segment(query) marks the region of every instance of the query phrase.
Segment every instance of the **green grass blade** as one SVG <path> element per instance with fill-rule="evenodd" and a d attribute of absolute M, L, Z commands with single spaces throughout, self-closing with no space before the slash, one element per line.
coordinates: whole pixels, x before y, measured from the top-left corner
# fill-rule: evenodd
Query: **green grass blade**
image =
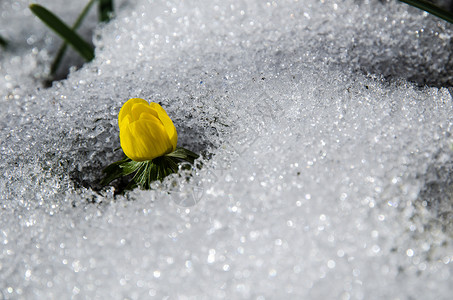
<path fill-rule="evenodd" d="M 68 43 L 64 42 L 59 49 L 55 58 L 51 66 L 50 72 L 51 76 L 53 76 L 57 70 L 60 64 L 64 54 L 67 48 L 67 44 Z"/>
<path fill-rule="evenodd" d="M 105 22 L 109 21 L 114 11 L 113 0 L 99 0 L 99 21 L 101 22 Z"/>
<path fill-rule="evenodd" d="M 0 46 L 1 46 L 5 48 L 6 48 L 7 44 L 8 44 L 6 40 L 1 36 L 0 37 Z"/>
<path fill-rule="evenodd" d="M 68 43 L 64 42 L 59 49 L 55 58 L 51 66 L 50 74 L 53 76 L 57 70 L 60 64 L 65 52 L 67 48 L 67 44 Z M 92 6 L 97 0 L 92 0 L 87 3 L 87 4 L 79 16 L 74 24 L 73 23 L 72 29 L 75 31 L 79 28 L 82 22 L 87 15 Z"/>
<path fill-rule="evenodd" d="M 52 13 L 43 7 L 37 4 L 32 4 L 28 7 L 30 7 L 31 11 L 47 25 L 59 35 L 79 53 L 85 60 L 90 61 L 94 58 L 94 49 L 78 35 L 75 31 L 70 28 L 64 23 L 56 16 Z"/>
<path fill-rule="evenodd" d="M 75 30 L 79 28 L 82 22 L 87 15 L 89 11 L 90 10 L 92 5 L 99 0 L 93 0 L 89 1 L 75 22 L 72 28 Z"/>
<path fill-rule="evenodd" d="M 400 1 L 428 12 L 450 23 L 453 23 L 453 14 L 436 6 L 431 3 L 421 0 L 400 0 Z"/>

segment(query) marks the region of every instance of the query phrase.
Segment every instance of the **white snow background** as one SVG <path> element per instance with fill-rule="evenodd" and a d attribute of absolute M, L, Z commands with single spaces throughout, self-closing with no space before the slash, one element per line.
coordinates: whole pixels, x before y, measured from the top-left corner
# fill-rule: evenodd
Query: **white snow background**
<path fill-rule="evenodd" d="M 96 58 L 48 89 L 39 86 L 61 41 L 28 11 L 28 0 L 0 2 L 0 34 L 11 42 L 8 50 L 0 49 L 0 299 L 199 299 L 451 299 L 453 248 L 452 203 L 453 199 L 452 98 L 447 88 L 453 84 L 452 25 L 398 1 L 299 1 L 115 1 L 117 17 L 108 24 L 97 26 L 94 11 L 80 31 L 85 38 L 91 38 L 93 28 Z M 195 171 L 185 171 L 153 185 L 153 191 L 134 191 L 114 197 L 115 187 L 99 188 L 102 168 L 121 158 L 116 117 L 123 103 L 134 96 L 161 103 L 176 124 L 180 145 L 203 154 Z M 47 1 L 38 1 L 71 24 L 87 1 Z M 78 61 L 76 54 L 66 56 L 68 66 Z"/>

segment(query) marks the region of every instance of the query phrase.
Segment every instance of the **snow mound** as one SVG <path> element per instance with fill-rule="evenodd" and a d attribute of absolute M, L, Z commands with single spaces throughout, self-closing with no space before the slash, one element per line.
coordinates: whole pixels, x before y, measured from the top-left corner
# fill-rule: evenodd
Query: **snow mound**
<path fill-rule="evenodd" d="M 28 28 L 31 21 L 17 22 L 7 30 L 36 36 L 36 47 L 1 53 L 0 172 L 0 299 L 64 298 L 141 299 L 150 297 L 188 299 L 373 299 L 450 298 L 451 291 L 453 171 L 452 98 L 447 88 L 452 82 L 450 54 L 451 25 L 403 4 L 372 1 L 154 1 L 142 1 L 118 3 L 118 18 L 95 30 L 96 59 L 49 89 L 35 89 L 51 60 L 34 53 L 51 53 L 59 46 L 56 39 L 45 42 L 45 27 Z M 147 191 L 138 190 L 115 196 L 115 187 L 100 188 L 101 169 L 121 157 L 116 116 L 123 103 L 134 96 L 161 103 L 177 127 L 180 145 L 202 154 L 195 171 L 182 171 Z M 19 7 L 3 3 L 0 25 L 11 23 L 8 13 L 27 14 L 24 0 Z M 84 3 L 69 5 L 75 16 Z"/>

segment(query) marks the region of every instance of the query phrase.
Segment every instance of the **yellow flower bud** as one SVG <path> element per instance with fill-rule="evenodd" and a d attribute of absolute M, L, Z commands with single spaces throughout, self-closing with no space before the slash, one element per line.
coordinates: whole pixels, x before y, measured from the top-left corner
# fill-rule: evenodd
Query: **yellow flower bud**
<path fill-rule="evenodd" d="M 135 161 L 142 161 L 151 160 L 155 158 L 172 152 L 176 149 L 177 141 L 177 134 L 175 126 L 163 108 L 158 103 L 148 103 L 146 100 L 138 98 L 132 98 L 124 104 L 119 113 L 118 120 L 120 132 L 120 140 L 121 146 L 126 156 Z"/>

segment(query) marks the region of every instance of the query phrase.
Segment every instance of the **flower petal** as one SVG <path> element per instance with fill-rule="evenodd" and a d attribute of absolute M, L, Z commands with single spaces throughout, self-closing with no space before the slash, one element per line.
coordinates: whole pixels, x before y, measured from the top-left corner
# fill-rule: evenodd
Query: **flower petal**
<path fill-rule="evenodd" d="M 148 119 L 142 119 L 131 123 L 120 130 L 120 138 L 121 146 L 125 154 L 134 161 L 138 161 L 151 160 L 155 158 L 171 152 L 172 150 L 172 145 L 161 122 L 156 118 L 152 118 Z"/>
<path fill-rule="evenodd" d="M 124 104 L 120 110 L 118 117 L 118 122 L 120 129 L 121 129 L 123 121 L 125 120 L 126 116 L 130 116 L 131 115 L 131 111 L 134 105 L 140 103 L 149 105 L 147 104 L 149 103 L 145 100 L 140 98 L 131 98 Z"/>
<path fill-rule="evenodd" d="M 158 115 L 156 111 L 152 108 L 150 106 L 148 103 L 137 103 L 132 106 L 131 111 L 132 120 L 135 121 L 141 119 L 141 115 L 143 114 L 147 114 L 152 115 L 157 119 L 158 119 Z"/>
<path fill-rule="evenodd" d="M 118 118 L 118 122 L 120 130 L 120 140 L 124 153 L 130 158 L 135 161 L 151 160 L 155 158 L 171 152 L 176 149 L 177 139 L 177 134 L 175 126 L 163 108 L 158 103 L 149 103 L 145 100 L 140 98 L 130 98 L 123 106 L 120 111 Z"/>
<path fill-rule="evenodd" d="M 157 113 L 159 118 L 162 122 L 164 126 L 172 145 L 172 150 L 173 152 L 176 148 L 177 142 L 177 138 L 178 138 L 176 129 L 172 121 L 166 112 L 159 104 L 152 102 L 151 104 L 150 102 L 150 107 L 154 109 Z"/>

